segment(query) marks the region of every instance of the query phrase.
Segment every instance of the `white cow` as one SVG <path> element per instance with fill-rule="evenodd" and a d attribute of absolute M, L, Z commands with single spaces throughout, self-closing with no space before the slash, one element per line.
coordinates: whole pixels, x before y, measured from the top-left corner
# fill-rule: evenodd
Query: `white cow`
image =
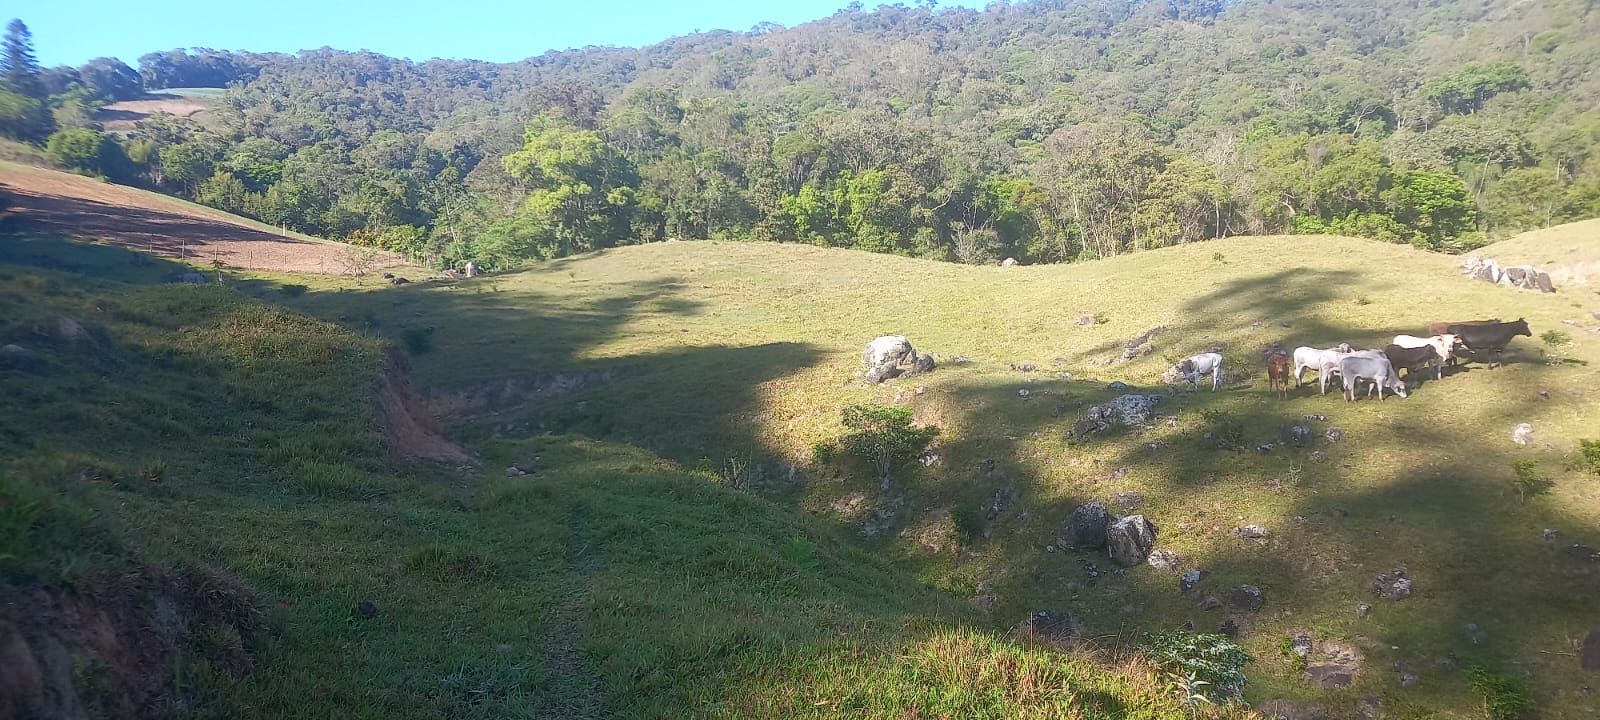
<path fill-rule="evenodd" d="M 1338 362 L 1352 350 L 1346 342 L 1333 348 L 1321 349 L 1304 346 L 1296 348 L 1293 354 L 1297 387 L 1302 384 L 1304 371 L 1310 369 L 1318 372 L 1321 394 L 1325 395 L 1330 374 L 1338 374 Z"/>
<path fill-rule="evenodd" d="M 1220 384 L 1220 374 L 1223 362 L 1223 356 L 1216 352 L 1200 353 L 1178 363 L 1173 367 L 1171 372 L 1175 375 L 1182 378 L 1192 386 L 1196 386 L 1199 379 L 1207 373 L 1211 374 L 1213 381 L 1213 391 L 1217 390 Z"/>
<path fill-rule="evenodd" d="M 1354 402 L 1358 380 L 1369 379 L 1373 381 L 1373 386 L 1368 393 L 1376 392 L 1381 402 L 1383 398 L 1383 391 L 1386 387 L 1402 398 L 1407 397 L 1408 392 L 1388 358 L 1381 351 L 1370 350 L 1349 354 L 1339 361 L 1339 370 L 1343 383 L 1347 402 Z"/>
<path fill-rule="evenodd" d="M 1425 338 L 1407 335 L 1398 335 L 1392 340 L 1393 344 L 1407 348 L 1433 347 L 1439 355 L 1441 363 L 1448 363 L 1452 360 L 1455 348 L 1460 342 L 1458 337 L 1453 334 L 1440 334 Z"/>

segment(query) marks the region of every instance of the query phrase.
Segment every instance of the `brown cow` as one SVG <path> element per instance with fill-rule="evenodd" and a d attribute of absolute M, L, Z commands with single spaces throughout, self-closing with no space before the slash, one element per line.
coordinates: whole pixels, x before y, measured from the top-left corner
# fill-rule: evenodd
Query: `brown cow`
<path fill-rule="evenodd" d="M 1459 321 L 1455 322 L 1441 321 L 1431 322 L 1428 326 L 1428 331 L 1427 335 L 1431 336 L 1449 334 L 1449 326 L 1454 325 L 1490 325 L 1502 322 L 1499 317 L 1483 320 Z M 1454 367 L 1457 363 L 1457 358 L 1452 355 L 1447 361 L 1449 366 Z"/>
<path fill-rule="evenodd" d="M 1266 363 L 1267 373 L 1270 381 L 1271 391 L 1278 393 L 1282 399 L 1288 399 L 1288 379 L 1290 375 L 1290 362 L 1286 354 L 1280 353 L 1272 353 L 1267 356 Z"/>

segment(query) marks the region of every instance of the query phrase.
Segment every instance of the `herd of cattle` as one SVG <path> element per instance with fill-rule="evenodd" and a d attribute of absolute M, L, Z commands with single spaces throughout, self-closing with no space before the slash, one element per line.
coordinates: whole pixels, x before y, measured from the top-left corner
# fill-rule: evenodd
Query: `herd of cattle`
<path fill-rule="evenodd" d="M 1326 349 L 1302 346 L 1289 353 L 1278 349 L 1268 353 L 1266 367 L 1272 391 L 1287 399 L 1288 379 L 1292 371 L 1297 386 L 1301 385 L 1307 369 L 1317 371 L 1322 394 L 1326 394 L 1329 381 L 1334 374 L 1340 376 L 1347 401 L 1355 401 L 1359 382 L 1370 381 L 1369 396 L 1375 392 L 1381 402 L 1385 389 L 1403 398 L 1408 395 L 1407 384 L 1400 379 L 1398 369 L 1405 369 L 1409 378 L 1433 368 L 1440 379 L 1446 364 L 1455 364 L 1457 351 L 1488 354 L 1489 368 L 1495 367 L 1508 343 L 1518 335 L 1533 336 L 1524 319 L 1506 323 L 1496 318 L 1487 320 L 1431 323 L 1426 337 L 1399 335 L 1383 349 L 1354 350 L 1347 343 Z M 1223 357 L 1218 351 L 1195 355 L 1176 364 L 1169 373 L 1195 386 L 1208 373 L 1211 377 L 1214 391 L 1221 385 Z"/>

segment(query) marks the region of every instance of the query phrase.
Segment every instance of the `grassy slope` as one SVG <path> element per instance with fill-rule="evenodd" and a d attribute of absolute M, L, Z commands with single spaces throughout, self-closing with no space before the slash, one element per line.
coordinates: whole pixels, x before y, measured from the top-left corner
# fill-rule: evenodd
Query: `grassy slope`
<path fill-rule="evenodd" d="M 930 468 L 901 472 L 894 492 L 905 496 L 896 528 L 877 545 L 932 585 L 970 596 L 986 581 L 997 596 L 991 622 L 1003 626 L 1040 607 L 1071 608 L 1102 632 L 1193 623 L 1209 631 L 1223 618 L 1175 592 L 1176 575 L 1145 568 L 1090 579 L 1083 564 L 1096 558 L 1044 551 L 1071 507 L 1086 499 L 1137 490 L 1167 546 L 1212 575 L 1202 589 L 1223 596 L 1233 584 L 1258 583 L 1269 595 L 1265 610 L 1242 618 L 1244 643 L 1263 660 L 1254 668 L 1251 698 L 1308 695 L 1280 650 L 1289 630 L 1301 628 L 1363 644 L 1369 657 L 1354 693 L 1377 692 L 1399 716 L 1476 717 L 1479 703 L 1460 674 L 1437 664 L 1445 656 L 1531 674 L 1546 718 L 1589 717 L 1572 645 L 1591 624 L 1600 570 L 1558 554 L 1567 543 L 1600 544 L 1600 480 L 1572 468 L 1577 438 L 1599 436 L 1600 390 L 1593 381 L 1600 336 L 1560 324 L 1600 308 L 1580 295 L 1537 295 L 1463 280 L 1452 258 L 1366 241 L 1334 238 L 1238 238 L 1070 267 L 971 268 L 810 247 L 717 243 L 673 243 L 615 250 L 470 282 L 367 292 L 323 280 L 298 306 L 386 334 L 433 326 L 433 351 L 417 360 L 419 383 L 438 388 L 540 372 L 613 368 L 619 380 L 458 424 L 457 432 L 478 443 L 545 432 L 577 433 L 627 442 L 685 463 L 749 455 L 805 463 L 813 445 L 839 436 L 839 407 L 867 400 L 911 403 L 922 421 L 944 427 L 939 461 Z M 1525 315 L 1537 333 L 1560 328 L 1571 337 L 1558 347 L 1518 337 L 1502 370 L 1474 364 L 1399 401 L 1346 403 L 1303 388 L 1287 404 L 1268 398 L 1259 369 L 1260 352 L 1273 343 L 1383 345 L 1393 333 L 1420 333 L 1428 320 Z M 1178 423 L 1075 448 L 1062 436 L 1087 405 L 1110 398 L 1109 380 L 1152 386 L 1171 359 L 1215 346 L 1252 370 L 1255 386 L 1175 397 L 1165 407 Z M 865 474 L 820 466 L 799 486 L 773 482 L 775 494 L 827 521 L 847 528 L 889 502 Z M 1318 412 L 1345 431 L 1345 441 L 1317 451 L 1232 452 L 1209 449 L 1205 410 L 1242 422 L 1249 445 L 1276 440 L 1279 427 Z M 934 375 L 870 388 L 854 380 L 861 344 L 881 333 L 902 333 L 946 362 Z M 986 503 L 1002 485 L 1020 490 L 1021 500 L 968 542 L 956 537 L 949 512 Z M 1403 566 L 1416 578 L 1416 595 L 1398 604 L 1374 600 L 1367 590 L 1376 573 Z M 1520 503 L 1511 490 L 1512 462 L 1529 458 L 1554 484 L 1547 494 Z M 1163 323 L 1154 355 L 1107 367 L 1127 339 Z M 1266 525 L 1274 537 L 1249 546 L 1229 534 L 1246 522 Z M 1513 425 L 1532 422 L 1538 441 L 1523 449 L 1508 441 Z M 1396 686 L 1401 670 L 1422 677 L 1415 689 Z M 1488 633 L 1483 644 L 1468 640 L 1467 622 Z M 1104 324 L 1076 325 L 1083 313 L 1102 313 Z M 1378 604 L 1370 618 L 1357 619 L 1359 602 Z M 1040 373 L 1013 372 L 1009 363 L 1035 363 Z M 979 471 L 983 458 L 999 462 L 993 476 Z M 1541 539 L 1545 527 L 1562 532 L 1558 543 Z"/>
<path fill-rule="evenodd" d="M 1583 294 L 1600 287 L 1600 219 L 1592 219 L 1526 232 L 1485 247 L 1481 254 L 1499 259 L 1504 264 L 1530 264 L 1550 272 L 1559 292 L 1564 290 L 1575 294 Z"/>
<path fill-rule="evenodd" d="M 693 472 L 646 450 L 564 434 L 481 443 L 489 472 L 399 464 L 383 450 L 369 395 L 382 361 L 383 345 L 374 338 L 248 300 L 230 288 L 146 285 L 174 267 L 111 248 L 73 244 L 58 248 L 67 263 L 101 279 L 40 269 L 38 240 L 24 253 L 0 237 L 0 257 L 30 265 L 0 264 L 0 340 L 28 348 L 22 359 L 7 355 L 0 376 L 0 585 L 66 584 L 90 595 L 101 580 L 147 563 L 219 569 L 247 580 L 267 614 L 268 634 L 255 640 L 256 670 L 239 681 L 184 672 L 204 716 L 235 717 L 901 717 L 907 710 L 962 717 L 1158 718 L 1181 714 L 1158 682 L 1136 663 L 1114 674 L 1084 659 L 1022 647 L 970 627 L 967 605 L 919 585 L 887 559 L 845 540 L 827 519 L 797 515 L 758 495 L 720 487 L 713 474 Z M 73 342 L 50 338 L 48 328 L 63 314 L 82 321 L 90 336 Z M 495 469 L 512 460 L 537 467 L 535 476 L 505 479 Z M 377 604 L 377 618 L 360 619 L 354 609 L 365 599 Z"/>

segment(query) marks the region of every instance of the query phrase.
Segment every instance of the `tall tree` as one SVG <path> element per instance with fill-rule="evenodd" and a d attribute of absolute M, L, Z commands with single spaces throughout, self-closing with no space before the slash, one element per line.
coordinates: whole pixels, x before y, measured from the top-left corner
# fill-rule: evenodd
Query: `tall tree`
<path fill-rule="evenodd" d="M 44 86 L 40 79 L 40 70 L 33 51 L 31 33 L 21 19 L 13 19 L 8 26 L 3 42 L 3 54 L 0 58 L 0 79 L 5 89 L 28 98 L 44 101 L 47 97 Z"/>

